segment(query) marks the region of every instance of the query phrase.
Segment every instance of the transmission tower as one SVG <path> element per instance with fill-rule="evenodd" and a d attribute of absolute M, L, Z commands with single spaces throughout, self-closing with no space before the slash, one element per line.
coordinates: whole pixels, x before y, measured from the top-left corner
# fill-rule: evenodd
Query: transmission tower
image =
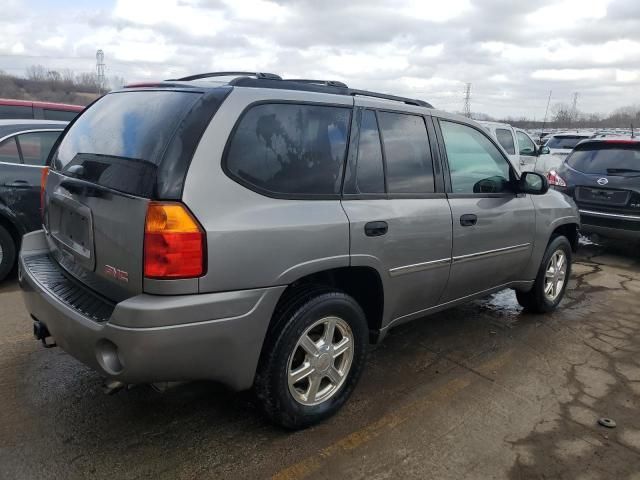
<path fill-rule="evenodd" d="M 578 96 L 579 96 L 578 92 L 574 92 L 573 99 L 571 111 L 571 121 L 573 121 L 577 120 L 577 116 L 578 112 L 577 108 Z"/>
<path fill-rule="evenodd" d="M 466 83 L 464 94 L 464 98 L 463 115 L 469 118 L 471 118 L 471 109 L 470 105 L 471 97 L 471 83 Z"/>
<path fill-rule="evenodd" d="M 105 84 L 105 70 L 104 57 L 104 53 L 100 48 L 96 53 L 96 81 L 98 88 L 98 92 L 100 96 L 103 91 Z"/>

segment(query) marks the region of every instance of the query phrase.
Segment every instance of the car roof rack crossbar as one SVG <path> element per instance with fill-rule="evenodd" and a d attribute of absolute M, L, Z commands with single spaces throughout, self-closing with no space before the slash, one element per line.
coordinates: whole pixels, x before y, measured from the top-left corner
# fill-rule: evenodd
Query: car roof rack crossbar
<path fill-rule="evenodd" d="M 364 90 L 354 89 L 349 89 L 349 94 L 353 96 L 364 96 L 402 102 L 406 104 L 411 105 L 429 108 L 434 108 L 431 104 L 425 101 L 421 100 L 381 93 Z"/>
<path fill-rule="evenodd" d="M 227 76 L 252 76 L 258 79 L 281 80 L 283 79 L 277 74 L 262 72 L 255 72 L 233 71 L 224 71 L 222 72 L 211 72 L 199 74 L 192 75 L 176 79 L 166 80 L 169 81 L 189 81 L 207 78 Z"/>
<path fill-rule="evenodd" d="M 334 87 L 349 88 L 346 84 L 342 82 L 334 80 L 328 80 L 306 79 L 288 79 L 288 78 L 283 81 L 292 82 L 307 84 L 321 85 L 325 86 Z"/>

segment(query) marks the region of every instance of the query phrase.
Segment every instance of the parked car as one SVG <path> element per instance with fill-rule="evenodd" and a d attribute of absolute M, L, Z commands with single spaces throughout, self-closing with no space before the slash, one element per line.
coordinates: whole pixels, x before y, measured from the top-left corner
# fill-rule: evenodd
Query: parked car
<path fill-rule="evenodd" d="M 574 198 L 579 208 L 582 222 L 581 232 L 585 234 L 608 238 L 630 240 L 640 240 L 640 140 L 636 138 L 612 138 L 608 137 L 584 140 L 578 144 L 562 165 L 555 171 L 550 172 L 549 179 L 555 188 Z"/>
<path fill-rule="evenodd" d="M 514 288 L 522 305 L 535 312 L 550 312 L 561 302 L 571 269 L 572 250 L 577 246 L 578 210 L 567 196 L 549 190 L 546 178 L 534 172 L 517 173 L 495 140 L 475 121 L 436 110 L 423 101 L 352 89 L 339 82 L 284 80 L 272 74 L 225 76 L 211 73 L 107 93 L 73 122 L 54 153 L 44 192 L 44 229 L 24 237 L 18 275 L 37 338 L 59 346 L 109 379 L 111 389 L 131 383 L 202 379 L 216 380 L 238 390 L 253 387 L 264 411 L 274 422 L 295 429 L 329 417 L 345 403 L 363 370 L 368 341 L 378 342 L 397 325 L 506 288 Z"/>
<path fill-rule="evenodd" d="M 538 153 L 534 140 L 524 130 L 515 128 L 508 124 L 488 121 L 480 121 L 479 123 L 496 138 L 498 142 L 505 150 L 511 160 L 513 165 L 520 171 L 533 171 L 536 161 Z"/>
<path fill-rule="evenodd" d="M 550 170 L 558 168 L 563 162 L 566 157 L 580 141 L 593 137 L 594 133 L 581 133 L 563 133 L 551 135 L 540 150 L 540 154 L 535 164 L 535 171 L 546 175 Z"/>
<path fill-rule="evenodd" d="M 0 119 L 38 119 L 62 121 L 70 121 L 78 115 L 84 108 L 84 106 L 47 102 L 7 99 L 0 99 Z"/>
<path fill-rule="evenodd" d="M 15 266 L 20 240 L 23 234 L 41 228 L 40 197 L 42 171 L 51 148 L 65 126 L 67 122 L 32 120 L 0 120 L 0 281 L 2 281 Z"/>

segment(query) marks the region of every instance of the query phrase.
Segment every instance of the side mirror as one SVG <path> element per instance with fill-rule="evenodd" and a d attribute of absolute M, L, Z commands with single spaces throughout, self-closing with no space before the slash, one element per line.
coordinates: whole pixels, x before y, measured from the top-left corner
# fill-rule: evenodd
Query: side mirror
<path fill-rule="evenodd" d="M 542 146 L 540 149 L 539 154 L 549 154 L 550 152 L 550 151 L 549 147 L 545 146 Z"/>
<path fill-rule="evenodd" d="M 544 195 L 549 189 L 549 183 L 546 177 L 536 172 L 526 171 L 521 174 L 518 186 L 519 192 L 534 195 Z"/>

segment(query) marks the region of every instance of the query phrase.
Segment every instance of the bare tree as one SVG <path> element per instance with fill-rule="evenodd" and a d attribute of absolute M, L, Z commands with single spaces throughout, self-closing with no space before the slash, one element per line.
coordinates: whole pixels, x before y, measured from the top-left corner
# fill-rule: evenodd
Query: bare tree
<path fill-rule="evenodd" d="M 27 79 L 35 81 L 42 81 L 46 80 L 47 76 L 47 71 L 44 66 L 40 65 L 32 65 L 26 69 L 26 75 Z"/>

